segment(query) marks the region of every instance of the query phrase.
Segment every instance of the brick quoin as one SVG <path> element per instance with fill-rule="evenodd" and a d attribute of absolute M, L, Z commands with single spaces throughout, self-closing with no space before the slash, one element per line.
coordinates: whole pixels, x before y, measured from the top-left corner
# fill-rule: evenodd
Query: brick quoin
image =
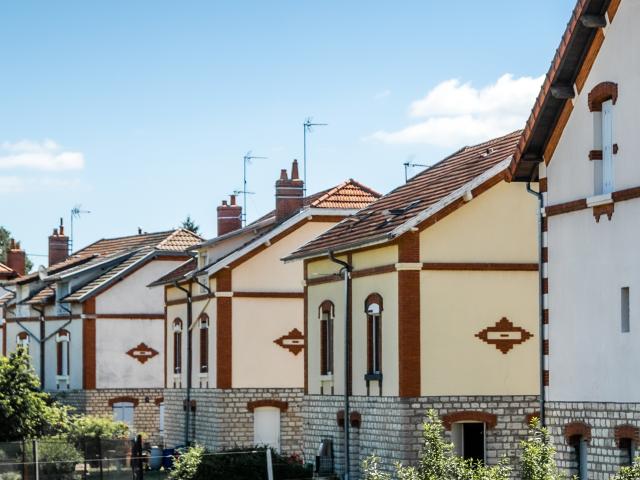
<path fill-rule="evenodd" d="M 618 85 L 613 82 L 601 82 L 592 89 L 588 96 L 588 104 L 591 112 L 598 112 L 602 111 L 602 105 L 605 101 L 612 100 L 614 105 L 616 104 L 618 97 Z"/>
<path fill-rule="evenodd" d="M 95 318 L 84 318 L 82 321 L 83 343 L 82 347 L 83 367 L 83 389 L 96 389 L 96 322 Z M 95 298 L 91 298 L 83 303 L 82 307 L 84 314 L 91 314 L 95 315 Z"/>
<path fill-rule="evenodd" d="M 217 297 L 217 351 L 216 355 L 217 361 L 217 388 L 231 388 L 232 384 L 232 297 Z M 216 280 L 216 291 L 221 292 L 231 292 L 231 269 L 224 269 L 217 273 Z"/>
<path fill-rule="evenodd" d="M 420 396 L 421 390 L 420 380 L 421 376 L 420 369 L 420 270 L 402 270 L 397 272 L 398 278 L 398 297 L 402 299 L 398 304 L 399 359 L 399 396 L 404 397 L 415 397 Z M 418 263 L 420 258 L 419 233 L 408 233 L 399 238 L 398 249 L 398 256 L 400 263 Z"/>

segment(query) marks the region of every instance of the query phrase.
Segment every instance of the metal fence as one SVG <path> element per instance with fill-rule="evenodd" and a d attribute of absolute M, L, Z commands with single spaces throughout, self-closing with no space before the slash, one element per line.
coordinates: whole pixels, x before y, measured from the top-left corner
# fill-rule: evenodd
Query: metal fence
<path fill-rule="evenodd" d="M 90 478 L 98 480 L 120 480 L 141 479 L 153 460 L 148 453 L 143 451 L 140 445 L 130 440 L 107 440 L 96 438 L 86 438 L 77 440 L 48 438 L 18 442 L 0 443 L 0 480 L 86 480 Z M 158 472 L 154 472 L 153 478 L 165 477 Z"/>

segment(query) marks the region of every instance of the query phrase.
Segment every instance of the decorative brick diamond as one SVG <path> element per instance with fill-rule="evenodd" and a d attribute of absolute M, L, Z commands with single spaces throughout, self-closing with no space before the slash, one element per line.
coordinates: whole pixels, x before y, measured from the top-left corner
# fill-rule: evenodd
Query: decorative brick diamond
<path fill-rule="evenodd" d="M 505 355 L 515 346 L 523 343 L 534 336 L 522 327 L 516 327 L 505 316 L 493 326 L 488 327 L 476 334 L 475 336 L 488 344 L 493 345 Z"/>
<path fill-rule="evenodd" d="M 125 353 L 143 364 L 147 362 L 151 358 L 155 357 L 159 352 L 143 343 L 140 343 L 139 345 L 133 348 Z"/>
<path fill-rule="evenodd" d="M 288 350 L 295 355 L 298 355 L 303 349 L 305 345 L 305 339 L 303 334 L 296 327 L 287 334 L 275 340 L 274 339 L 274 343 Z"/>

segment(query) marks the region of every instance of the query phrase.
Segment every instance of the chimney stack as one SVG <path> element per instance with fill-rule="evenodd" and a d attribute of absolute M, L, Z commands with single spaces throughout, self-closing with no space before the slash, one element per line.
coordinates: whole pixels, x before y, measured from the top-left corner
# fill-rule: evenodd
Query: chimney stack
<path fill-rule="evenodd" d="M 236 195 L 230 195 L 230 202 L 222 201 L 221 205 L 217 207 L 217 232 L 219 236 L 229 233 L 242 228 L 242 207 L 236 204 Z"/>
<path fill-rule="evenodd" d="M 26 271 L 26 255 L 25 251 L 20 248 L 20 243 L 15 241 L 14 239 L 11 239 L 9 249 L 6 256 L 7 262 L 7 266 L 16 272 L 20 276 L 25 275 Z"/>
<path fill-rule="evenodd" d="M 276 221 L 279 222 L 285 220 L 298 212 L 303 208 L 304 194 L 304 182 L 299 178 L 298 167 L 298 162 L 294 158 L 291 171 L 291 179 L 288 178 L 286 169 L 281 170 L 280 178 L 276 182 Z"/>
<path fill-rule="evenodd" d="M 54 229 L 52 234 L 49 238 L 49 251 L 48 249 L 49 266 L 50 266 L 65 260 L 68 256 L 69 242 L 69 237 L 64 234 L 63 218 L 60 218 L 60 224 L 59 229 Z"/>

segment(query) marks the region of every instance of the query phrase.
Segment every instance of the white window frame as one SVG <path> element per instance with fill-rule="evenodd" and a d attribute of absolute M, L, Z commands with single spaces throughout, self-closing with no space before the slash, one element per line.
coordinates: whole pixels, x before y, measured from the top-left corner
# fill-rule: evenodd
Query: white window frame
<path fill-rule="evenodd" d="M 65 343 L 62 349 L 62 374 L 56 377 L 58 381 L 67 381 L 69 377 L 70 365 L 70 333 L 68 332 L 63 333 L 59 331 L 56 337 L 56 343 Z"/>
<path fill-rule="evenodd" d="M 487 427 L 485 422 L 473 421 L 462 421 L 453 423 L 451 427 L 451 434 L 452 442 L 454 445 L 454 450 L 457 455 L 464 458 L 464 424 L 483 424 L 483 461 L 486 465 L 487 459 Z"/>

